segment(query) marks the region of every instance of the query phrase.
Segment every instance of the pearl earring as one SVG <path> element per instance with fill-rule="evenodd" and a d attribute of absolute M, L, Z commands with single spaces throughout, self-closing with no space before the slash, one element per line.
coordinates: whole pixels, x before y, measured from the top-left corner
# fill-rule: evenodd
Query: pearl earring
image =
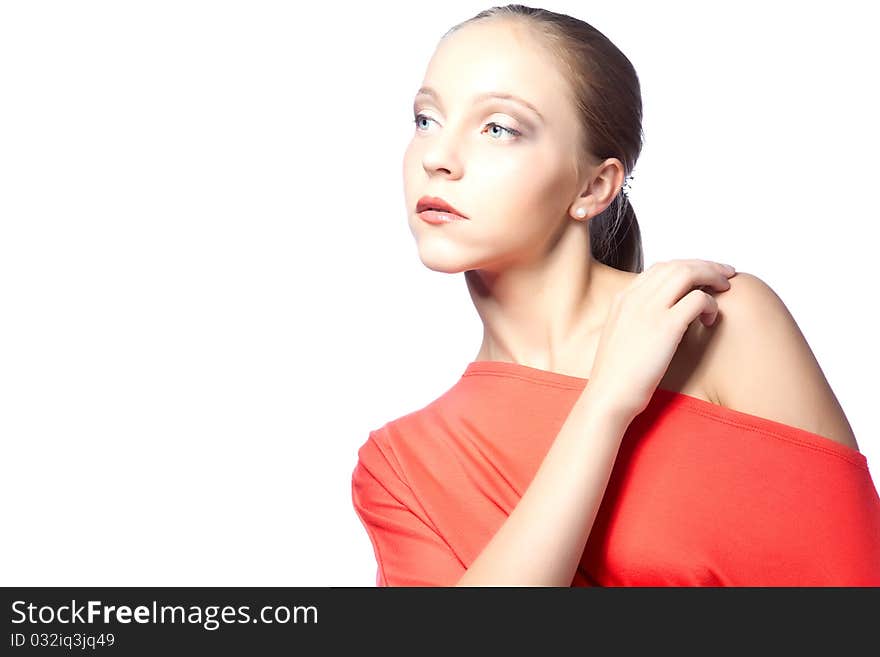
<path fill-rule="evenodd" d="M 583 218 L 586 214 L 586 209 L 585 209 L 581 207 L 576 210 L 576 215 L 579 217 Z"/>

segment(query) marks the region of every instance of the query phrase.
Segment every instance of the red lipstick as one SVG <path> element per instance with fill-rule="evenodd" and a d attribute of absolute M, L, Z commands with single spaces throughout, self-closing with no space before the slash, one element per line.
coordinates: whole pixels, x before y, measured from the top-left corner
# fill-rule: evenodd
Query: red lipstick
<path fill-rule="evenodd" d="M 440 197 L 424 196 L 417 201 L 416 212 L 420 218 L 429 223 L 436 224 L 446 223 L 468 218 Z"/>

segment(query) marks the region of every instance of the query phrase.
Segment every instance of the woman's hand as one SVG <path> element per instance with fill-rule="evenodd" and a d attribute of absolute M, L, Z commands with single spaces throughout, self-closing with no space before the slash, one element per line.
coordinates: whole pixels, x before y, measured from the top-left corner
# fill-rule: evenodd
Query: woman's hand
<path fill-rule="evenodd" d="M 708 327 L 717 319 L 718 308 L 716 299 L 699 288 L 706 286 L 722 291 L 730 289 L 728 278 L 736 274 L 734 269 L 712 261 L 688 259 L 655 263 L 638 275 L 628 287 L 615 296 L 601 334 L 589 379 L 585 392 L 601 401 L 605 409 L 629 422 L 646 408 L 665 373 L 690 323 L 697 317 Z"/>

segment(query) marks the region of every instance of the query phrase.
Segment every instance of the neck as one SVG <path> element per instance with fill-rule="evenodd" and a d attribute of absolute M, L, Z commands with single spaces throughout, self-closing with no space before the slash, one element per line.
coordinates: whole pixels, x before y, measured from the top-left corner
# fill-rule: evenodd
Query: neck
<path fill-rule="evenodd" d="M 475 359 L 513 362 L 540 369 L 578 371 L 577 363 L 582 362 L 589 347 L 596 344 L 615 293 L 628 283 L 635 274 L 618 270 L 603 264 L 580 252 L 574 257 L 566 257 L 564 246 L 555 250 L 540 262 L 508 268 L 500 272 L 488 272 L 477 269 L 465 272 L 468 288 L 484 327 L 482 344 Z"/>

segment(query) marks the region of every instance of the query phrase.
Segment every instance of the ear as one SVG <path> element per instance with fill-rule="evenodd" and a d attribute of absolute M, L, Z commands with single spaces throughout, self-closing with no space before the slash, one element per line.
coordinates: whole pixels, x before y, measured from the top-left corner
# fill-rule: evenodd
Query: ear
<path fill-rule="evenodd" d="M 590 210 L 589 215 L 594 216 L 599 214 L 609 206 L 620 192 L 625 179 L 625 168 L 618 158 L 608 158 L 588 169 L 582 188 L 581 196 L 586 202 Z"/>

